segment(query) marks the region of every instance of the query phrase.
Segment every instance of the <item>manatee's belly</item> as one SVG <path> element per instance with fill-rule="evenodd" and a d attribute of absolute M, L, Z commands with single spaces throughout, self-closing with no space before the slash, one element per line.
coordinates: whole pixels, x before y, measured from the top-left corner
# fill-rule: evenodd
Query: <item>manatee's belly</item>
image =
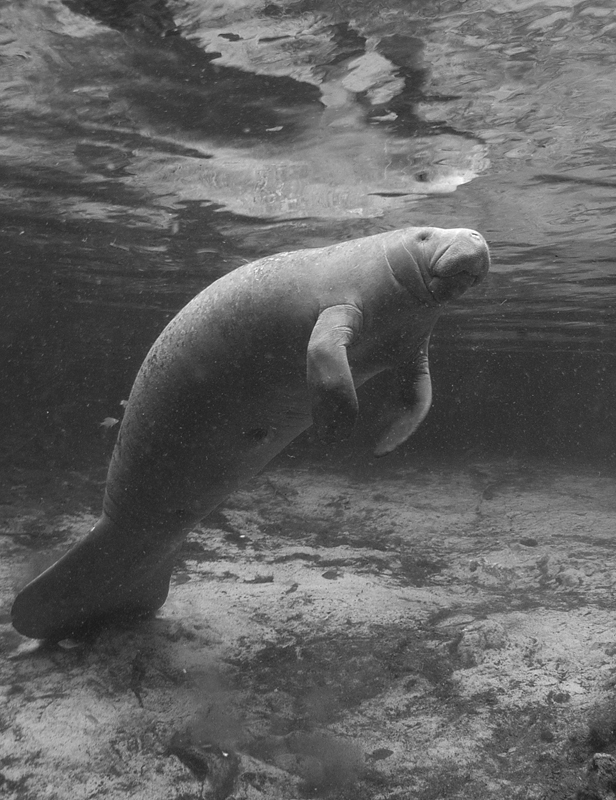
<path fill-rule="evenodd" d="M 250 397 L 246 392 L 234 396 L 233 392 L 221 393 L 214 402 L 198 397 L 191 403 L 176 403 L 174 407 L 165 406 L 165 413 L 156 418 L 156 408 L 137 411 L 129 408 L 111 461 L 104 504 L 105 511 L 118 524 L 161 525 L 168 530 L 190 528 L 223 500 L 230 493 L 265 467 L 267 463 L 311 425 L 310 402 L 304 381 L 272 385 Z"/>

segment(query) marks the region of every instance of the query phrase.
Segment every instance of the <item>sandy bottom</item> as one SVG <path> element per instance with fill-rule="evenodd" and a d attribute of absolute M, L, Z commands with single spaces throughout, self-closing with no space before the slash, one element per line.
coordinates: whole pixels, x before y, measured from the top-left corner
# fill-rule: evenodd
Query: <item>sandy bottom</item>
<path fill-rule="evenodd" d="M 87 476 L 70 475 L 52 487 L 40 486 L 40 500 L 28 489 L 37 476 L 25 474 L 4 487 L 1 536 L 0 796 L 9 798 L 178 800 L 198 797 L 272 800 L 311 797 L 421 800 L 498 798 L 604 800 L 616 798 L 616 578 L 613 553 L 616 522 L 616 495 L 613 474 L 515 461 L 476 460 L 459 465 L 392 466 L 380 461 L 355 478 L 330 468 L 293 469 L 289 459 L 236 494 L 184 544 L 168 601 L 157 617 L 132 627 L 107 629 L 92 640 L 45 645 L 22 638 L 11 628 L 8 613 L 16 583 L 48 557 L 47 552 L 77 540 L 95 520 L 91 513 L 74 513 L 79 482 L 85 483 L 83 506 L 90 509 L 102 490 Z"/>

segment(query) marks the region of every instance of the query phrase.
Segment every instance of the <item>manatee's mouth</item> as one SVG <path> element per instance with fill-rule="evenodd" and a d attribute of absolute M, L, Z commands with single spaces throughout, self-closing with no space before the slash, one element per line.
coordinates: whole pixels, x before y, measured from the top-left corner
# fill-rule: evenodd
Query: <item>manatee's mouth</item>
<path fill-rule="evenodd" d="M 464 270 L 456 274 L 444 277 L 432 277 L 426 284 L 426 288 L 437 302 L 441 303 L 458 297 L 475 285 L 480 282 L 481 277 Z"/>

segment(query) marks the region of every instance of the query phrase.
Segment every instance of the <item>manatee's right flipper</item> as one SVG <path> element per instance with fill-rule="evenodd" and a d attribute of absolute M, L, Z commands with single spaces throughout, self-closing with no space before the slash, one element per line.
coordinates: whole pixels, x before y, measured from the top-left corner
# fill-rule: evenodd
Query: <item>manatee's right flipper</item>
<path fill-rule="evenodd" d="M 83 635 L 109 621 L 123 621 L 145 616 L 160 608 L 167 597 L 175 551 L 168 552 L 154 548 L 144 557 L 143 539 L 118 529 L 110 519 L 104 515 L 90 533 L 54 564 L 24 587 L 16 597 L 12 610 L 12 622 L 17 631 L 30 638 L 55 639 Z"/>
<path fill-rule="evenodd" d="M 405 441 L 415 432 L 428 413 L 432 402 L 432 386 L 428 358 L 429 336 L 427 336 L 419 349 L 414 355 L 410 364 L 404 364 L 396 370 L 396 386 L 397 396 L 393 407 L 394 418 L 387 429 L 381 434 L 374 451 L 375 456 L 379 457 L 388 454 Z"/>
<path fill-rule="evenodd" d="M 344 304 L 326 308 L 320 314 L 311 335 L 307 352 L 307 381 L 312 397 L 312 416 L 319 438 L 326 442 L 340 441 L 349 437 L 354 426 L 358 412 L 358 402 L 347 356 L 347 349 L 359 335 L 362 323 L 362 313 L 355 305 Z"/>

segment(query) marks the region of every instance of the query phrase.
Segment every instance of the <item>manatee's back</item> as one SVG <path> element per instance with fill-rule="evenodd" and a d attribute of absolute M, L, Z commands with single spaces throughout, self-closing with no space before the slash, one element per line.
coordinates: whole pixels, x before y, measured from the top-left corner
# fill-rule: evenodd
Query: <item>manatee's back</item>
<path fill-rule="evenodd" d="M 106 512 L 121 525 L 150 518 L 159 526 L 164 518 L 168 527 L 190 528 L 238 485 L 260 469 L 311 422 L 305 382 L 306 348 L 316 315 L 311 297 L 298 287 L 290 292 L 271 268 L 261 271 L 260 261 L 215 283 L 191 301 L 167 326 L 148 354 L 133 385 L 111 462 L 104 507 Z"/>

